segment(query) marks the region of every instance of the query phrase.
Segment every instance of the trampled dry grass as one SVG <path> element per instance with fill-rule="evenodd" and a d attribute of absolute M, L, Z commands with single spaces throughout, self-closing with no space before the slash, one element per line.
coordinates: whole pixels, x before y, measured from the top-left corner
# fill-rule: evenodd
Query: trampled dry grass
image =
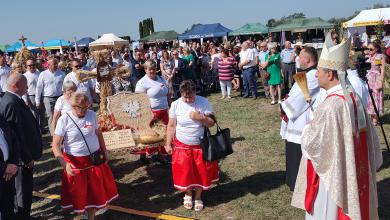
<path fill-rule="evenodd" d="M 200 219 L 302 219 L 303 212 L 290 206 L 291 193 L 284 183 L 285 177 L 285 167 L 284 144 L 279 135 L 280 121 L 277 111 L 277 106 L 269 105 L 270 100 L 262 98 L 257 100 L 237 98 L 230 100 L 219 100 L 219 94 L 215 94 L 208 97 L 212 103 L 220 123 L 220 127 L 227 127 L 231 129 L 235 153 L 220 162 L 221 173 L 221 183 L 216 187 L 204 193 L 203 198 L 206 207 L 203 211 L 198 213 L 186 210 L 182 206 L 182 195 L 173 189 L 170 167 L 154 163 L 146 166 L 137 161 L 138 157 L 125 152 L 118 152 L 112 153 L 110 163 L 119 189 L 120 197 L 114 204 L 129 208 L 154 212 L 161 212 Z M 58 194 L 59 192 L 61 169 L 52 157 L 51 151 L 47 149 L 42 159 L 36 167 L 35 189 L 43 192 Z M 381 219 L 390 219 L 390 190 L 390 159 L 389 154 L 384 154 L 384 167 L 378 174 L 379 208 Z M 61 211 L 57 201 L 44 200 L 40 199 L 34 203 L 34 216 L 41 216 L 45 219 L 61 219 L 65 217 Z M 131 216 L 113 212 L 108 212 L 98 219 L 148 219 L 143 217 Z M 384 118 L 386 122 L 385 128 L 390 137 L 390 101 L 386 101 L 387 112 Z"/>

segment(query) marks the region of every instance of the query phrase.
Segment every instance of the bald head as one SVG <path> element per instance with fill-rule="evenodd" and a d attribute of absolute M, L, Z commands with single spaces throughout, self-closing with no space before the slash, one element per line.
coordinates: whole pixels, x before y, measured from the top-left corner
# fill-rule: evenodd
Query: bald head
<path fill-rule="evenodd" d="M 290 49 L 291 47 L 291 42 L 289 41 L 285 41 L 285 44 L 284 45 L 286 49 Z"/>
<path fill-rule="evenodd" d="M 26 77 L 22 74 L 16 72 L 12 72 L 8 78 L 7 81 L 7 89 L 11 92 L 15 93 L 21 96 L 25 94 L 27 90 L 27 81 Z"/>
<path fill-rule="evenodd" d="M 245 42 L 243 42 L 241 46 L 243 50 L 246 50 L 248 48 L 248 44 L 246 40 Z"/>

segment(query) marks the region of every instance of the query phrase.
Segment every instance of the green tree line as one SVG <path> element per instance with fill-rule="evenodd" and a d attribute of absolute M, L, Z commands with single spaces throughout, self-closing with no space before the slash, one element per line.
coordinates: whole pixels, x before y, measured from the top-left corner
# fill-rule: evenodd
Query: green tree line
<path fill-rule="evenodd" d="M 150 34 L 154 33 L 154 27 L 153 18 L 148 18 L 139 22 L 139 32 L 140 38 L 143 38 L 150 35 Z"/>

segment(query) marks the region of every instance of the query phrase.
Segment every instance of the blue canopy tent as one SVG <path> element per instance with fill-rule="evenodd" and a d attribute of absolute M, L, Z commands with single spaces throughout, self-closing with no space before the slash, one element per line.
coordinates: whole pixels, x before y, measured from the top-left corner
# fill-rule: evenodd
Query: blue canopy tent
<path fill-rule="evenodd" d="M 8 53 L 12 53 L 17 51 L 17 48 L 21 48 L 22 44 L 19 42 L 17 42 L 13 44 L 8 47 L 7 48 L 6 50 Z"/>
<path fill-rule="evenodd" d="M 59 39 L 51 39 L 53 40 L 49 40 L 43 45 L 45 49 L 49 50 L 54 49 L 62 49 L 64 47 L 69 47 L 70 44 L 69 41 L 67 41 Z"/>
<path fill-rule="evenodd" d="M 7 48 L 7 52 L 11 53 L 14 52 L 20 51 L 20 50 L 22 47 L 22 43 L 18 42 L 17 42 L 12 45 L 8 47 Z M 39 47 L 39 46 L 29 41 L 26 41 L 25 43 L 25 47 L 26 46 L 28 50 L 32 50 L 40 48 Z"/>
<path fill-rule="evenodd" d="M 76 42 L 78 47 L 89 47 L 89 43 L 93 42 L 94 41 L 96 40 L 90 37 L 86 37 L 84 38 L 83 38 L 79 40 Z M 70 45 L 70 47 L 75 47 L 75 42 L 72 42 Z"/>
<path fill-rule="evenodd" d="M 225 27 L 219 23 L 215 23 L 213 24 L 202 24 L 194 26 L 192 29 L 178 36 L 178 39 L 181 40 L 196 39 L 203 38 L 218 37 L 222 37 L 227 36 L 228 32 L 229 32 L 233 31 Z"/>

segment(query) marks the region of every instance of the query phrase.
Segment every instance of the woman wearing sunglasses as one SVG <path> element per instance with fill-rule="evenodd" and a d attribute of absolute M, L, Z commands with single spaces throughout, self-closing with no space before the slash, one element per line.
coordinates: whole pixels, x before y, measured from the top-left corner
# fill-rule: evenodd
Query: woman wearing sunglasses
<path fill-rule="evenodd" d="M 105 208 L 107 204 L 118 197 L 117 189 L 112 172 L 107 162 L 107 153 L 103 137 L 96 118 L 96 113 L 89 109 L 90 103 L 87 96 L 80 92 L 74 92 L 70 98 L 71 110 L 67 112 L 59 118 L 53 135 L 52 150 L 54 155 L 59 161 L 64 170 L 63 172 L 61 186 L 61 206 L 64 210 L 73 211 L 79 216 L 86 211 L 88 214 L 88 219 L 93 219 L 97 210 Z M 90 156 L 99 151 L 105 154 L 105 162 L 97 165 L 92 162 Z"/>
<path fill-rule="evenodd" d="M 371 69 L 367 71 L 367 77 L 369 86 L 372 90 L 372 94 L 377 108 L 380 114 L 384 114 L 384 94 L 383 90 L 384 76 L 384 67 L 386 62 L 385 57 L 381 52 L 381 47 L 379 43 L 374 41 L 368 45 L 368 56 L 371 63 Z M 368 99 L 367 113 L 371 115 L 372 122 L 376 125 L 378 124 L 378 119 L 375 112 L 373 103 L 372 103 L 371 99 Z"/>

